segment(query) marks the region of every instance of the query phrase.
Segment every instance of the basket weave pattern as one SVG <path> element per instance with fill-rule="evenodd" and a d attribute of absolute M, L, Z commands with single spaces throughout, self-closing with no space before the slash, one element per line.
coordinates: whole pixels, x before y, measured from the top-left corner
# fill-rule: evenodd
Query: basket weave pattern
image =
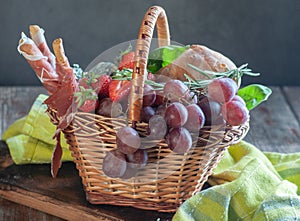
<path fill-rule="evenodd" d="M 136 176 L 127 180 L 111 178 L 102 173 L 102 162 L 107 152 L 116 148 L 116 133 L 117 129 L 139 121 L 139 116 L 141 111 L 140 94 L 131 94 L 131 99 L 128 120 L 120 118 L 111 118 L 89 113 L 78 112 L 70 125 L 63 132 L 68 143 L 75 163 L 81 177 L 87 200 L 93 204 L 108 204 L 126 206 L 132 206 L 137 208 L 167 212 L 174 212 L 180 204 L 200 190 L 222 157 L 228 146 L 241 140 L 246 134 L 249 128 L 248 122 L 238 127 L 217 126 L 201 128 L 200 135 L 194 135 L 193 146 L 189 152 L 182 155 L 173 153 L 164 140 L 155 141 L 143 139 L 144 144 L 155 146 L 147 149 L 149 158 L 147 166 L 139 171 Z M 163 9 L 159 7 L 151 7 L 145 16 L 140 29 L 139 38 L 143 41 L 138 41 L 135 53 L 138 57 L 133 74 L 133 87 L 130 93 L 133 93 L 142 87 L 144 79 L 143 74 L 145 69 L 154 27 L 156 23 L 160 47 L 169 44 L 169 33 L 167 20 Z M 147 123 L 136 123 L 135 127 L 141 137 L 146 137 Z M 48 113 L 53 124 L 58 124 L 59 120 L 56 115 L 55 110 L 48 109 Z"/>
<path fill-rule="evenodd" d="M 113 119 L 92 114 L 79 112 L 70 126 L 64 130 L 64 134 L 70 147 L 71 152 L 83 184 L 86 194 L 87 200 L 93 204 L 107 204 L 127 206 L 132 206 L 143 209 L 167 212 L 174 212 L 178 206 L 188 198 L 200 191 L 202 187 L 222 157 L 224 152 L 229 145 L 237 142 L 245 136 L 249 128 L 247 124 L 234 128 L 214 127 L 216 128 L 201 128 L 202 136 L 197 139 L 194 143 L 194 148 L 184 155 L 174 154 L 168 147 L 164 140 L 159 141 L 155 147 L 147 149 L 149 157 L 149 164 L 144 168 L 133 178 L 126 180 L 109 178 L 102 171 L 102 161 L 107 151 L 116 148 L 116 140 L 115 136 L 118 128 L 127 125 L 125 120 L 119 119 Z M 147 125 L 143 123 L 137 125 L 138 132 L 142 135 L 145 131 Z M 55 112 L 49 110 L 52 122 L 56 125 L 57 121 Z M 170 170 L 175 172 L 170 174 Z"/>

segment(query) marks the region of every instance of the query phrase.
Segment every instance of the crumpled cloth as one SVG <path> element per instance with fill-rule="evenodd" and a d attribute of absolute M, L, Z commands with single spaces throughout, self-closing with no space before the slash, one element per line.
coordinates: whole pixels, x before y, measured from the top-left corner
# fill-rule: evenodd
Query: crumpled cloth
<path fill-rule="evenodd" d="M 56 130 L 56 126 L 51 123 L 49 117 L 46 112 L 47 106 L 43 103 L 48 96 L 42 94 L 37 97 L 30 110 L 28 114 L 24 117 L 17 120 L 6 130 L 2 136 L 2 140 L 4 140 L 7 144 L 12 158 L 15 164 L 36 164 L 49 163 L 51 162 L 52 154 L 56 144 L 53 138 L 54 134 Z M 72 161 L 73 159 L 67 145 L 66 141 L 62 136 L 61 142 L 63 151 L 62 161 Z"/>
<path fill-rule="evenodd" d="M 209 221 L 234 221 L 238 220 L 265 221 L 273 221 L 300 220 L 300 153 L 294 153 L 288 154 L 268 152 L 264 153 L 249 143 L 243 141 L 235 145 L 230 146 L 221 161 L 213 171 L 213 175 L 209 179 L 209 183 L 213 186 L 195 195 L 183 203 L 176 212 L 173 218 L 174 221 L 190 221 L 194 220 Z"/>

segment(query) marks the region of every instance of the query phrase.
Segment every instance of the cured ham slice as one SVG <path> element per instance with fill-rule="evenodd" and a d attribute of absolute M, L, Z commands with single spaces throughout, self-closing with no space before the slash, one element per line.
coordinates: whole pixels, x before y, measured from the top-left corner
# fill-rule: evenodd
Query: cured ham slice
<path fill-rule="evenodd" d="M 54 93 L 57 89 L 58 83 L 58 75 L 57 75 L 55 70 L 52 65 L 48 62 L 48 57 L 45 56 L 40 50 L 37 46 L 32 39 L 29 38 L 22 32 L 17 49 L 18 50 L 20 54 L 22 54 L 34 71 L 50 95 Z"/>

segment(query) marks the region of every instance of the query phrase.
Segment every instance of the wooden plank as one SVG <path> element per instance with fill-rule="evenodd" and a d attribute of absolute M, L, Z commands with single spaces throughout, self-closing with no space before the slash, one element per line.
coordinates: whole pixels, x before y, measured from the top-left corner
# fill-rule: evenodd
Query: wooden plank
<path fill-rule="evenodd" d="M 294 86 L 292 87 L 283 87 L 283 93 L 290 107 L 298 122 L 299 124 L 300 122 L 300 87 L 296 87 Z M 298 132 L 297 136 L 300 136 Z"/>
<path fill-rule="evenodd" d="M 47 94 L 47 93 L 43 87 L 0 87 L 0 117 L 1 121 L 0 122 L 0 138 L 3 133 L 8 127 L 11 124 L 16 120 L 26 115 L 37 96 L 42 93 Z"/>
<path fill-rule="evenodd" d="M 282 92 L 282 89 L 278 87 L 272 87 L 273 92 L 269 99 L 256 108 L 251 111 L 250 126 L 250 130 L 245 139 L 260 149 L 265 151 L 288 152 L 300 152 L 300 128 L 299 123 L 297 119 L 294 114 L 294 112 L 288 101 Z M 300 90 L 300 86 L 297 90 Z M 294 104 L 294 108 L 297 106 Z"/>
<path fill-rule="evenodd" d="M 107 221 L 119 221 L 123 220 L 114 217 L 103 214 L 100 215 L 87 209 L 86 207 L 76 205 L 71 200 L 70 202 L 58 201 L 52 198 L 39 194 L 33 192 L 29 192 L 19 188 L 15 188 L 12 190 L 0 190 L 0 197 L 25 206 L 33 208 L 33 209 L 47 213 L 65 220 L 81 221 L 82 220 L 96 221 L 100 220 Z"/>
<path fill-rule="evenodd" d="M 0 220 L 4 221 L 13 220 L 22 220 L 39 221 L 43 220 L 44 221 L 63 221 L 63 219 L 47 214 L 27 206 L 21 205 L 18 203 L 16 203 L 0 198 Z"/>

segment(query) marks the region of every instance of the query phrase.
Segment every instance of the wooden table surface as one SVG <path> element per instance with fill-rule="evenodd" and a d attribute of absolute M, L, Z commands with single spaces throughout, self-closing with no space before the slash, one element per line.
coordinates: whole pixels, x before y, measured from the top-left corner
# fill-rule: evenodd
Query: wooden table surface
<path fill-rule="evenodd" d="M 49 165 L 23 165 L 21 166 L 13 165 L 6 167 L 4 158 L 6 149 L 5 143 L 0 140 L 0 220 L 115 220 L 128 220 L 132 221 L 137 220 L 171 220 L 173 213 L 161 213 L 137 209 L 129 207 L 123 207 L 104 205 L 91 205 L 86 201 L 79 176 L 73 163 L 64 163 L 60 171 L 59 177 L 55 179 L 51 178 Z M 272 87 L 273 93 L 267 102 L 265 102 L 251 112 L 250 130 L 245 139 L 263 151 L 290 152 L 300 152 L 300 87 Z M 8 126 L 17 119 L 26 115 L 38 94 L 46 92 L 42 87 L 0 87 L 0 137 Z"/>

